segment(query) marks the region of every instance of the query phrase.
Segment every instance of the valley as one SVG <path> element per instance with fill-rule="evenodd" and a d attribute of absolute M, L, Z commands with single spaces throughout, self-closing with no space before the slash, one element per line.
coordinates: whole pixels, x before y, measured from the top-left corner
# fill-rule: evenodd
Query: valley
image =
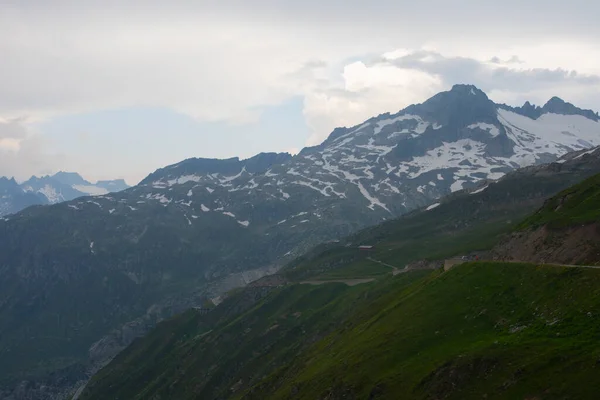
<path fill-rule="evenodd" d="M 493 103 L 480 89 L 470 85 L 455 85 L 452 89 L 393 114 L 382 114 L 354 127 L 335 129 L 321 145 L 305 148 L 298 154 L 262 153 L 247 159 L 189 159 L 154 171 L 133 188 L 36 206 L 0 217 L 0 396 L 11 400 L 77 398 L 226 398 L 342 398 L 348 393 L 361 398 L 369 389 L 393 399 L 401 386 L 370 384 L 388 375 L 352 376 L 352 384 L 337 376 L 330 361 L 339 357 L 321 350 L 330 348 L 332 335 L 345 335 L 360 325 L 367 336 L 348 336 L 335 351 L 344 355 L 352 345 L 366 340 L 381 347 L 393 331 L 367 330 L 390 306 L 411 299 L 434 308 L 455 300 L 450 289 L 440 289 L 449 296 L 439 304 L 429 300 L 439 281 L 458 287 L 462 270 L 475 282 L 499 279 L 503 285 L 514 286 L 507 276 L 521 268 L 531 280 L 537 279 L 538 269 L 512 261 L 594 265 L 596 246 L 585 244 L 585 258 L 568 257 L 596 227 L 580 218 L 596 218 L 594 206 L 565 207 L 572 197 L 564 194 L 560 206 L 572 211 L 558 226 L 575 229 L 572 218 L 585 224 L 579 236 L 562 230 L 551 237 L 574 236 L 562 258 L 553 253 L 554 245 L 540 253 L 535 236 L 529 228 L 550 229 L 552 210 L 532 215 L 549 197 L 600 174 L 600 126 L 598 115 L 556 98 L 533 110 Z M 446 258 L 468 254 L 481 255 L 482 273 L 469 263 L 443 274 L 439 269 Z M 406 376 L 406 384 L 421 397 L 439 390 L 425 383 L 425 375 Z M 450 353 L 432 356 L 421 372 L 439 362 L 457 362 Z M 409 302 L 406 317 L 396 316 L 399 325 L 411 321 L 417 305 Z M 413 368 L 408 355 L 419 347 L 399 351 L 406 363 L 393 368 Z M 353 362 L 369 355 L 348 353 L 349 368 L 359 368 Z M 487 325 L 472 336 L 494 337 Z M 412 330 L 435 325 L 434 320 L 424 320 Z M 546 277 L 550 286 L 564 275 L 558 274 Z M 324 370 L 306 368 L 315 359 Z M 290 385 L 291 370 L 302 379 Z M 519 322 L 503 312 L 495 317 Z M 314 376 L 326 375 L 331 387 Z M 25 196 L 40 192 L 32 186 Z M 506 297 L 507 305 L 521 298 Z M 469 350 L 452 341 L 461 352 Z"/>
<path fill-rule="evenodd" d="M 99 399 L 105 396 L 141 399 L 150 394 L 155 398 L 316 399 L 412 399 L 529 398 L 593 398 L 598 388 L 598 316 L 600 312 L 600 257 L 595 257 L 593 265 L 559 265 L 517 262 L 467 261 L 446 271 L 442 268 L 414 269 L 395 275 L 390 272 L 355 286 L 333 281 L 314 286 L 299 284 L 292 278 L 298 265 L 288 265 L 279 273 L 288 277 L 287 285 L 271 278 L 272 285 L 254 285 L 230 294 L 224 302 L 204 316 L 191 311 L 162 323 L 145 338 L 135 342 L 93 378 L 79 399 Z M 575 226 L 596 224 L 598 203 L 593 200 L 598 188 L 598 174 L 547 200 L 543 207 L 510 228 L 515 232 L 531 232 L 530 221 L 537 221 L 558 234 Z M 327 265 L 336 257 L 348 257 L 348 251 L 323 249 L 311 257 L 311 267 Z M 352 264 L 344 263 L 336 269 L 354 274 Z M 382 235 L 374 247 L 393 238 Z M 497 243 L 488 254 L 493 254 L 503 247 Z M 483 249 L 475 242 L 470 250 Z"/>

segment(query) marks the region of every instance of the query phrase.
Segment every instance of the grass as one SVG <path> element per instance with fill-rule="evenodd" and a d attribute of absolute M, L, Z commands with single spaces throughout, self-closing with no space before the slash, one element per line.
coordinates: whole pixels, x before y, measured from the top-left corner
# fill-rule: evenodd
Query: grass
<path fill-rule="evenodd" d="M 314 276 L 312 279 L 322 280 L 335 279 L 349 279 L 372 278 L 384 277 L 385 276 L 392 273 L 393 268 L 386 266 L 365 258 L 361 258 L 361 259 L 343 266 L 343 267 L 326 271 L 322 274 Z"/>
<path fill-rule="evenodd" d="M 358 316 L 352 329 L 337 331 L 325 338 L 285 371 L 278 371 L 245 394 L 247 398 L 265 398 L 280 399 L 293 397 L 298 399 L 341 398 L 344 393 L 352 393 L 357 399 L 376 395 L 380 398 L 398 399 L 405 398 L 481 398 L 484 393 L 490 398 L 564 398 L 593 398 L 600 388 L 598 364 L 600 353 L 600 325 L 597 320 L 600 310 L 600 271 L 510 264 L 476 263 L 458 267 L 445 274 L 437 272 L 424 281 L 382 297 L 377 311 Z"/>
<path fill-rule="evenodd" d="M 240 314 L 225 316 L 237 300 L 204 316 L 190 312 L 159 326 L 152 334 L 131 346 L 93 380 L 81 399 L 125 398 L 132 399 L 159 398 L 195 399 L 200 398 L 293 399 L 344 398 L 413 399 L 446 398 L 450 399 L 491 398 L 593 398 L 600 388 L 598 364 L 600 357 L 600 270 L 479 262 L 459 266 L 450 271 L 416 271 L 353 287 L 337 284 L 317 286 L 292 285 L 274 290 Z"/>
<path fill-rule="evenodd" d="M 311 277 L 334 278 L 379 277 L 373 282 L 352 287 L 331 283 L 318 286 L 292 284 L 277 288 L 248 288 L 237 292 L 205 316 L 191 311 L 159 325 L 150 335 L 135 342 L 93 378 L 80 399 L 87 400 L 111 398 L 144 399 L 347 399 L 593 399 L 600 391 L 600 270 L 526 264 L 481 262 L 462 264 L 446 272 L 417 270 L 391 277 L 388 268 L 365 259 L 357 249 L 358 244 L 375 244 L 374 258 L 402 268 L 403 264 L 418 259 L 436 259 L 489 247 L 541 202 L 541 194 L 565 182 L 548 183 L 538 176 L 528 181 L 501 181 L 477 195 L 459 196 L 428 212 L 416 213 L 358 233 L 341 244 L 327 244 L 295 261 L 282 272 L 293 282 Z M 553 223 L 556 227 L 597 218 L 597 176 L 547 202 L 541 210 L 518 227 Z"/>
<path fill-rule="evenodd" d="M 374 250 L 368 255 L 374 259 L 401 269 L 411 262 L 419 260 L 440 260 L 454 256 L 491 248 L 501 237 L 514 229 L 515 221 L 519 221 L 519 214 L 515 213 L 512 220 L 504 218 L 492 220 L 485 220 L 465 228 L 447 232 L 443 226 L 433 223 L 409 224 L 403 224 L 402 229 L 376 242 L 372 242 L 364 240 L 358 243 L 375 243 Z M 379 277 L 391 272 L 392 268 L 367 260 L 365 254 L 354 246 L 350 248 L 340 245 L 336 247 L 327 249 L 322 255 L 313 256 L 284 269 L 283 274 L 293 281 L 308 279 L 347 279 Z"/>
<path fill-rule="evenodd" d="M 528 218 L 519 225 L 519 229 L 526 229 L 543 225 L 556 229 L 579 224 L 583 224 L 600 221 L 600 209 L 597 204 L 600 204 L 600 174 L 587 179 L 580 183 L 561 192 L 557 195 L 549 199 L 537 213 Z"/>

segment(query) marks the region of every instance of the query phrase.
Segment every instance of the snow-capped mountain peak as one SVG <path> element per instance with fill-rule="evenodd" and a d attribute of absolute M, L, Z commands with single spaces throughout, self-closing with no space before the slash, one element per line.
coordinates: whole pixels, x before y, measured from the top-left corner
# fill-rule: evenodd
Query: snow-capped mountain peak
<path fill-rule="evenodd" d="M 284 208 L 301 200 L 304 208 L 297 211 L 323 213 L 336 202 L 343 207 L 364 207 L 373 219 L 380 220 L 424 205 L 448 193 L 477 185 L 482 180 L 497 179 L 515 168 L 554 160 L 568 152 L 600 145 L 600 124 L 594 112 L 580 109 L 555 97 L 540 108 L 527 103 L 518 109 L 496 104 L 480 89 L 471 85 L 455 85 L 451 90 L 437 94 L 423 103 L 410 106 L 394 114 L 385 113 L 350 128 L 336 128 L 321 145 L 304 149 L 294 157 L 275 156 L 260 169 L 249 169 L 248 160 L 190 160 L 156 171 L 141 183 L 156 195 L 160 194 L 177 202 L 178 187 L 182 185 L 182 201 L 193 201 L 197 195 L 205 209 L 227 211 L 252 223 L 251 211 L 240 211 L 241 204 L 247 204 L 250 197 L 268 202 L 281 202 L 275 209 Z M 282 211 L 278 221 L 286 219 Z"/>
<path fill-rule="evenodd" d="M 1 178 L 0 179 L 5 184 L 0 186 L 6 186 L 11 184 L 11 195 L 6 194 L 0 206 L 0 216 L 17 212 L 26 207 L 38 204 L 54 204 L 84 196 L 97 196 L 119 191 L 129 187 L 124 180 L 104 181 L 98 181 L 95 185 L 89 182 L 76 173 L 64 172 L 61 171 L 54 175 L 50 176 L 49 175 L 40 177 L 33 176 L 28 180 L 20 185 L 13 179 Z"/>

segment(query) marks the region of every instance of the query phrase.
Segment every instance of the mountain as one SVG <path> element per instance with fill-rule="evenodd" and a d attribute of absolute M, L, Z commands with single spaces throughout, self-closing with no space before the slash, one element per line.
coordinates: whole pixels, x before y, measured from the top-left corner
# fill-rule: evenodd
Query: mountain
<path fill-rule="evenodd" d="M 39 192 L 45 195 L 52 204 L 59 202 L 71 200 L 80 197 L 88 195 L 103 195 L 112 192 L 116 192 L 127 189 L 129 187 L 123 179 L 98 181 L 95 185 L 83 178 L 77 173 L 61 171 L 51 176 L 45 176 L 41 178 L 33 177 L 22 184 L 25 190 Z"/>
<path fill-rule="evenodd" d="M 308 280 L 373 278 L 389 275 L 390 267 L 368 261 L 355 249 L 362 243 L 376 246 L 371 256 L 384 263 L 401 268 L 405 265 L 439 265 L 436 259 L 490 248 L 503 235 L 515 227 L 523 217 L 543 204 L 547 197 L 600 171 L 600 149 L 594 152 L 584 151 L 568 155 L 556 163 L 530 167 L 513 172 L 497 182 L 488 182 L 479 188 L 455 193 L 441 201 L 397 219 L 359 232 L 345 239 L 325 243 L 306 255 L 287 264 L 280 274 L 283 278 L 274 280 L 275 286 L 287 281 L 295 282 Z M 34 348 L 28 352 L 33 343 L 4 336 L 3 344 L 17 352 L 19 361 L 31 366 L 40 352 L 62 354 L 69 351 L 73 358 L 103 327 L 98 324 L 110 321 L 110 312 L 125 320 L 125 314 L 135 315 L 136 307 L 143 316 L 125 324 L 89 348 L 90 360 L 103 364 L 114 352 L 145 333 L 155 323 L 174 313 L 197 307 L 205 309 L 213 306 L 198 288 L 207 283 L 197 278 L 181 279 L 172 274 L 186 267 L 185 259 L 173 252 L 161 255 L 166 260 L 163 264 L 151 262 L 160 252 L 151 250 L 163 243 L 160 236 L 152 246 L 140 239 L 136 255 L 129 257 L 130 269 L 134 266 L 134 257 L 141 257 L 145 266 L 137 273 L 125 270 L 126 264 L 114 269 L 103 267 L 93 258 L 80 253 L 81 261 L 72 260 L 73 268 L 62 268 L 55 272 L 48 271 L 30 272 L 34 276 L 46 272 L 47 279 L 60 271 L 59 295 L 41 280 L 33 290 L 47 303 L 30 302 L 26 309 L 34 320 L 43 315 L 55 315 L 60 309 L 61 325 L 35 323 L 36 329 L 52 334 L 52 338 L 64 337 L 71 341 L 78 339 L 81 349 L 53 346 L 51 340 L 38 336 Z M 36 386 L 28 382 L 29 393 L 43 393 L 36 398 L 48 398 L 50 388 L 85 379 L 85 367 L 80 363 L 64 364 Z M 146 308 L 139 306 L 147 302 L 154 283 L 149 282 L 157 266 L 162 266 L 162 289 L 190 294 L 183 299 L 175 297 Z M 226 313 L 227 318 L 249 307 L 272 289 L 272 285 L 262 286 L 259 280 L 255 289 Z M 63 298 L 102 299 L 97 303 L 48 304 L 49 300 L 56 302 Z M 11 321 L 5 313 L 0 321 L 7 321 L 3 331 L 6 336 L 14 330 L 10 322 L 20 320 L 16 315 Z M 32 277 L 29 284 L 14 287 L 15 294 L 34 283 Z M 174 235 L 173 226 L 161 236 L 166 240 Z M 189 249 L 205 248 L 203 241 L 196 241 Z M 64 254 L 55 264 L 63 265 L 66 251 L 63 247 L 58 254 Z M 95 241 L 92 246 L 85 246 L 90 253 L 99 249 Z M 217 236 L 222 234 L 218 224 L 211 228 Z M 187 243 L 189 234 L 180 231 L 182 241 Z M 167 262 L 178 265 L 177 269 L 165 267 Z M 8 308 L 19 304 L 5 299 Z M 190 263 L 189 268 L 198 269 L 199 263 Z M 428 256 L 430 262 L 416 262 Z M 143 372 L 147 362 L 138 364 Z M 119 255 L 115 254 L 111 260 L 119 260 Z M 338 326 L 338 322 L 332 321 L 330 326 Z M 19 364 L 12 359 L 12 367 Z M 270 304 L 283 304 L 279 300 Z M 305 298 L 313 298 L 314 292 Z M 232 245 L 231 252 L 238 250 Z"/>
<path fill-rule="evenodd" d="M 392 115 L 383 114 L 354 127 L 337 129 L 319 146 L 304 149 L 297 155 L 263 153 L 244 161 L 236 158 L 225 160 L 191 159 L 157 170 L 137 185 L 121 192 L 81 198 L 46 207 L 32 207 L 0 221 L 0 367 L 0 384 L 10 385 L 25 379 L 40 383 L 49 375 L 70 381 L 81 376 L 72 372 L 105 362 L 136 337 L 144 334 L 157 322 L 179 311 L 217 299 L 226 291 L 273 272 L 320 243 L 336 239 L 425 206 L 464 187 L 479 190 L 480 186 L 521 166 L 554 161 L 571 150 L 586 150 L 600 141 L 600 124 L 578 108 L 576 114 L 545 113 L 534 119 L 496 105 L 474 86 L 458 85 L 451 90 Z M 565 171 L 554 184 L 540 191 L 549 195 L 597 171 L 595 152 L 574 160 L 563 159 L 547 168 Z M 63 185 L 81 185 L 73 175 L 60 174 Z"/>
<path fill-rule="evenodd" d="M 44 176 L 40 178 L 33 176 L 21 185 L 22 189 L 29 193 L 35 193 L 39 195 L 44 196 L 49 204 L 53 204 L 74 199 L 85 195 L 85 194 L 77 190 L 71 185 L 64 183 L 52 176 Z"/>
<path fill-rule="evenodd" d="M 483 179 L 496 179 L 515 168 L 552 161 L 570 151 L 585 149 L 600 144 L 600 125 L 596 114 L 570 106 L 553 106 L 560 100 L 551 100 L 535 119 L 494 103 L 481 91 L 474 86 L 456 85 L 449 91 L 438 94 L 424 103 L 411 106 L 394 115 L 384 114 L 350 128 L 338 128 L 319 146 L 303 149 L 298 155 L 263 172 L 251 171 L 239 166 L 228 171 L 206 168 L 198 160 L 164 168 L 149 176 L 142 184 L 161 191 L 172 191 L 192 181 L 196 185 L 218 191 L 217 198 L 232 197 L 231 204 L 238 204 L 235 191 L 288 202 L 302 195 L 310 206 L 301 211 L 318 210 L 318 215 L 329 209 L 331 201 L 368 208 L 371 212 L 363 213 L 364 223 L 374 223 L 424 205 L 434 199 L 463 188 L 472 187 Z M 222 165 L 234 166 L 235 160 L 225 160 Z M 207 165 L 216 162 L 208 159 Z"/>
<path fill-rule="evenodd" d="M 7 178 L 0 178 L 6 182 L 2 185 L 6 188 L 4 190 L 16 193 L 11 195 L 5 192 L 3 199 L 3 204 L 0 208 L 0 216 L 16 213 L 27 207 L 33 205 L 54 204 L 89 195 L 100 195 L 124 190 L 129 187 L 123 179 L 98 181 L 95 185 L 83 179 L 78 173 L 59 172 L 55 175 L 38 177 L 34 176 L 20 185 L 13 181 L 9 184 Z M 22 195 L 23 191 L 27 195 Z M 10 185 L 11 189 L 7 189 Z"/>
<path fill-rule="evenodd" d="M 191 310 L 161 324 L 146 337 L 135 342 L 95 376 L 78 400 L 169 398 L 185 400 L 194 399 L 478 399 L 564 398 L 594 399 L 600 387 L 597 377 L 597 356 L 600 347 L 595 339 L 600 332 L 595 316 L 600 311 L 597 287 L 600 283 L 600 270 L 544 267 L 528 264 L 479 262 L 459 266 L 449 271 L 415 270 L 393 276 L 389 274 L 374 282 L 350 287 L 339 282 L 319 285 L 291 284 L 280 287 L 251 288 L 234 294 L 212 311 Z"/>
<path fill-rule="evenodd" d="M 424 239 L 440 233 L 460 235 L 480 224 L 473 250 L 495 236 L 499 225 L 511 225 L 510 231 L 534 233 L 543 226 L 557 234 L 587 227 L 587 232 L 596 231 L 600 216 L 600 173 L 552 197 L 536 212 L 519 222 L 513 218 L 531 205 L 525 199 L 537 199 L 544 181 L 550 184 L 566 172 L 560 163 L 520 171 L 480 189 L 452 196 L 440 204 L 358 234 L 349 240 L 353 247 L 333 243 L 315 254 L 310 263 L 323 266 L 331 263 L 333 253 L 351 252 L 367 268 L 376 273 L 377 279 L 354 286 L 357 280 L 312 277 L 310 281 L 286 273 L 300 264 L 294 263 L 284 269 L 285 279 L 258 282 L 243 290 L 234 292 L 215 308 L 191 310 L 158 325 L 151 333 L 129 346 L 90 381 L 78 398 L 84 400 L 111 398 L 141 399 L 145 398 L 210 399 L 432 399 L 595 398 L 600 386 L 596 378 L 600 346 L 596 339 L 600 331 L 596 316 L 600 311 L 600 268 L 514 263 L 475 262 L 447 269 L 434 267 L 398 270 L 395 266 L 403 266 L 407 256 L 388 247 L 411 238 L 404 225 L 421 226 L 415 233 L 422 238 L 412 246 L 421 247 L 423 253 L 439 253 L 438 243 Z M 597 238 L 580 235 L 566 242 L 544 240 L 546 248 L 570 248 L 573 255 L 584 245 L 597 244 Z M 356 237 L 374 239 L 374 250 L 367 254 L 356 248 Z M 573 163 L 570 168 L 582 168 L 586 154 L 580 151 L 563 164 Z M 578 260 L 593 265 L 600 264 L 597 248 Z M 476 220 L 463 211 L 468 205 L 472 213 L 494 214 L 485 221 Z M 447 256 L 465 254 L 465 244 L 457 241 Z M 352 275 L 357 272 L 350 261 L 339 267 Z M 428 224 L 428 234 L 421 235 Z"/>
<path fill-rule="evenodd" d="M 126 189 L 130 187 L 123 179 L 117 179 L 115 180 L 100 180 L 96 182 L 95 186 L 106 189 L 108 193 L 109 192 L 118 192 Z"/>
<path fill-rule="evenodd" d="M 563 191 L 546 201 L 544 205 L 534 214 L 521 223 L 518 230 L 493 249 L 494 259 L 513 261 L 518 260 L 540 263 L 551 262 L 570 265 L 574 264 L 585 265 L 597 265 L 600 252 L 600 207 L 598 207 L 600 195 L 600 175 L 596 175 L 580 183 Z"/>
<path fill-rule="evenodd" d="M 392 265 L 438 265 L 446 258 L 461 254 L 484 254 L 498 251 L 494 246 L 512 236 L 505 236 L 514 231 L 516 235 L 521 235 L 521 225 L 530 220 L 529 215 L 546 203 L 548 198 L 587 178 L 593 180 L 600 170 L 600 149 L 570 153 L 554 163 L 523 168 L 510 173 L 497 181 L 484 183 L 479 187 L 454 193 L 428 206 L 375 226 L 364 229 L 341 240 L 322 244 L 309 252 L 287 264 L 281 272 L 287 280 L 321 279 L 334 277 L 353 278 L 373 277 L 373 263 L 364 264 L 364 256 L 354 250 L 361 245 L 375 246 L 370 254 L 378 260 Z M 495 259 L 538 262 L 540 259 L 499 257 Z M 547 242 L 550 247 L 556 247 L 556 240 Z"/>
<path fill-rule="evenodd" d="M 32 193 L 25 192 L 14 179 L 9 179 L 4 177 L 0 177 L 0 217 L 17 212 L 32 205 L 42 204 L 46 204 L 48 203 L 45 197 Z"/>
<path fill-rule="evenodd" d="M 542 107 L 536 106 L 526 101 L 522 107 L 511 107 L 504 104 L 500 105 L 500 107 L 506 110 L 514 112 L 532 119 L 537 119 L 545 114 L 550 113 L 565 115 L 581 115 L 596 122 L 600 120 L 598 113 L 591 110 L 583 110 L 557 97 L 553 97 Z"/>

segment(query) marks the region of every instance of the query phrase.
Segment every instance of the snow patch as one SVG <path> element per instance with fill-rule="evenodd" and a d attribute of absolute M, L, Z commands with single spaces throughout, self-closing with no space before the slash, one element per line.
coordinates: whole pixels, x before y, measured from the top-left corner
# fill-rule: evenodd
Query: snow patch
<path fill-rule="evenodd" d="M 495 125 L 486 123 L 479 122 L 479 123 L 472 124 L 467 127 L 468 128 L 473 130 L 474 129 L 480 129 L 489 133 L 492 137 L 496 137 L 500 134 L 500 130 Z"/>
<path fill-rule="evenodd" d="M 108 193 L 109 193 L 107 189 L 100 187 L 92 185 L 73 185 L 73 188 L 79 191 L 93 196 L 104 195 Z"/>
<path fill-rule="evenodd" d="M 453 182 L 450 188 L 451 192 L 453 192 L 458 191 L 463 189 L 463 184 L 466 182 L 463 180 L 455 180 L 457 181 Z"/>
<path fill-rule="evenodd" d="M 150 193 L 146 195 L 146 199 L 153 200 L 158 200 L 158 201 L 166 206 L 167 205 L 173 200 L 169 199 L 162 194 L 154 194 Z"/>
<path fill-rule="evenodd" d="M 574 159 L 578 159 L 586 155 L 588 155 L 593 153 L 598 149 L 594 148 L 590 150 L 582 153 L 573 158 Z"/>
<path fill-rule="evenodd" d="M 93 204 L 97 206 L 102 209 L 102 207 L 98 202 L 92 201 L 87 201 L 87 203 Z"/>
<path fill-rule="evenodd" d="M 440 203 L 437 203 L 433 204 L 427 207 L 426 210 L 427 211 L 434 209 L 440 205 Z"/>
<path fill-rule="evenodd" d="M 241 171 L 237 174 L 235 175 L 230 177 L 226 177 L 218 180 L 222 183 L 227 183 L 232 181 L 240 177 L 245 171 L 246 173 L 246 167 L 244 166 Z"/>
<path fill-rule="evenodd" d="M 290 198 L 290 195 L 282 190 L 283 189 L 278 189 L 278 190 L 281 194 L 283 198 L 287 200 L 288 199 Z"/>
<path fill-rule="evenodd" d="M 489 187 L 487 186 L 483 186 L 485 187 L 476 190 L 472 192 L 471 193 L 471 194 L 475 194 L 480 193 L 487 189 Z"/>
<path fill-rule="evenodd" d="M 378 206 L 384 209 L 389 212 L 389 210 L 384 203 L 382 203 L 379 199 L 375 197 L 370 195 L 369 193 L 364 187 L 361 182 L 358 182 L 357 185 L 361 194 L 370 202 L 370 205 L 366 207 L 374 211 L 374 206 Z"/>
<path fill-rule="evenodd" d="M 55 190 L 55 188 L 48 184 L 47 184 L 42 188 L 37 191 L 42 194 L 47 198 L 49 202 L 53 204 L 64 201 L 65 200 L 63 195 Z"/>
<path fill-rule="evenodd" d="M 202 178 L 201 176 L 193 175 L 186 175 L 173 179 L 167 181 L 167 182 L 169 186 L 178 185 L 184 184 L 191 181 L 196 183 L 200 181 Z"/>

